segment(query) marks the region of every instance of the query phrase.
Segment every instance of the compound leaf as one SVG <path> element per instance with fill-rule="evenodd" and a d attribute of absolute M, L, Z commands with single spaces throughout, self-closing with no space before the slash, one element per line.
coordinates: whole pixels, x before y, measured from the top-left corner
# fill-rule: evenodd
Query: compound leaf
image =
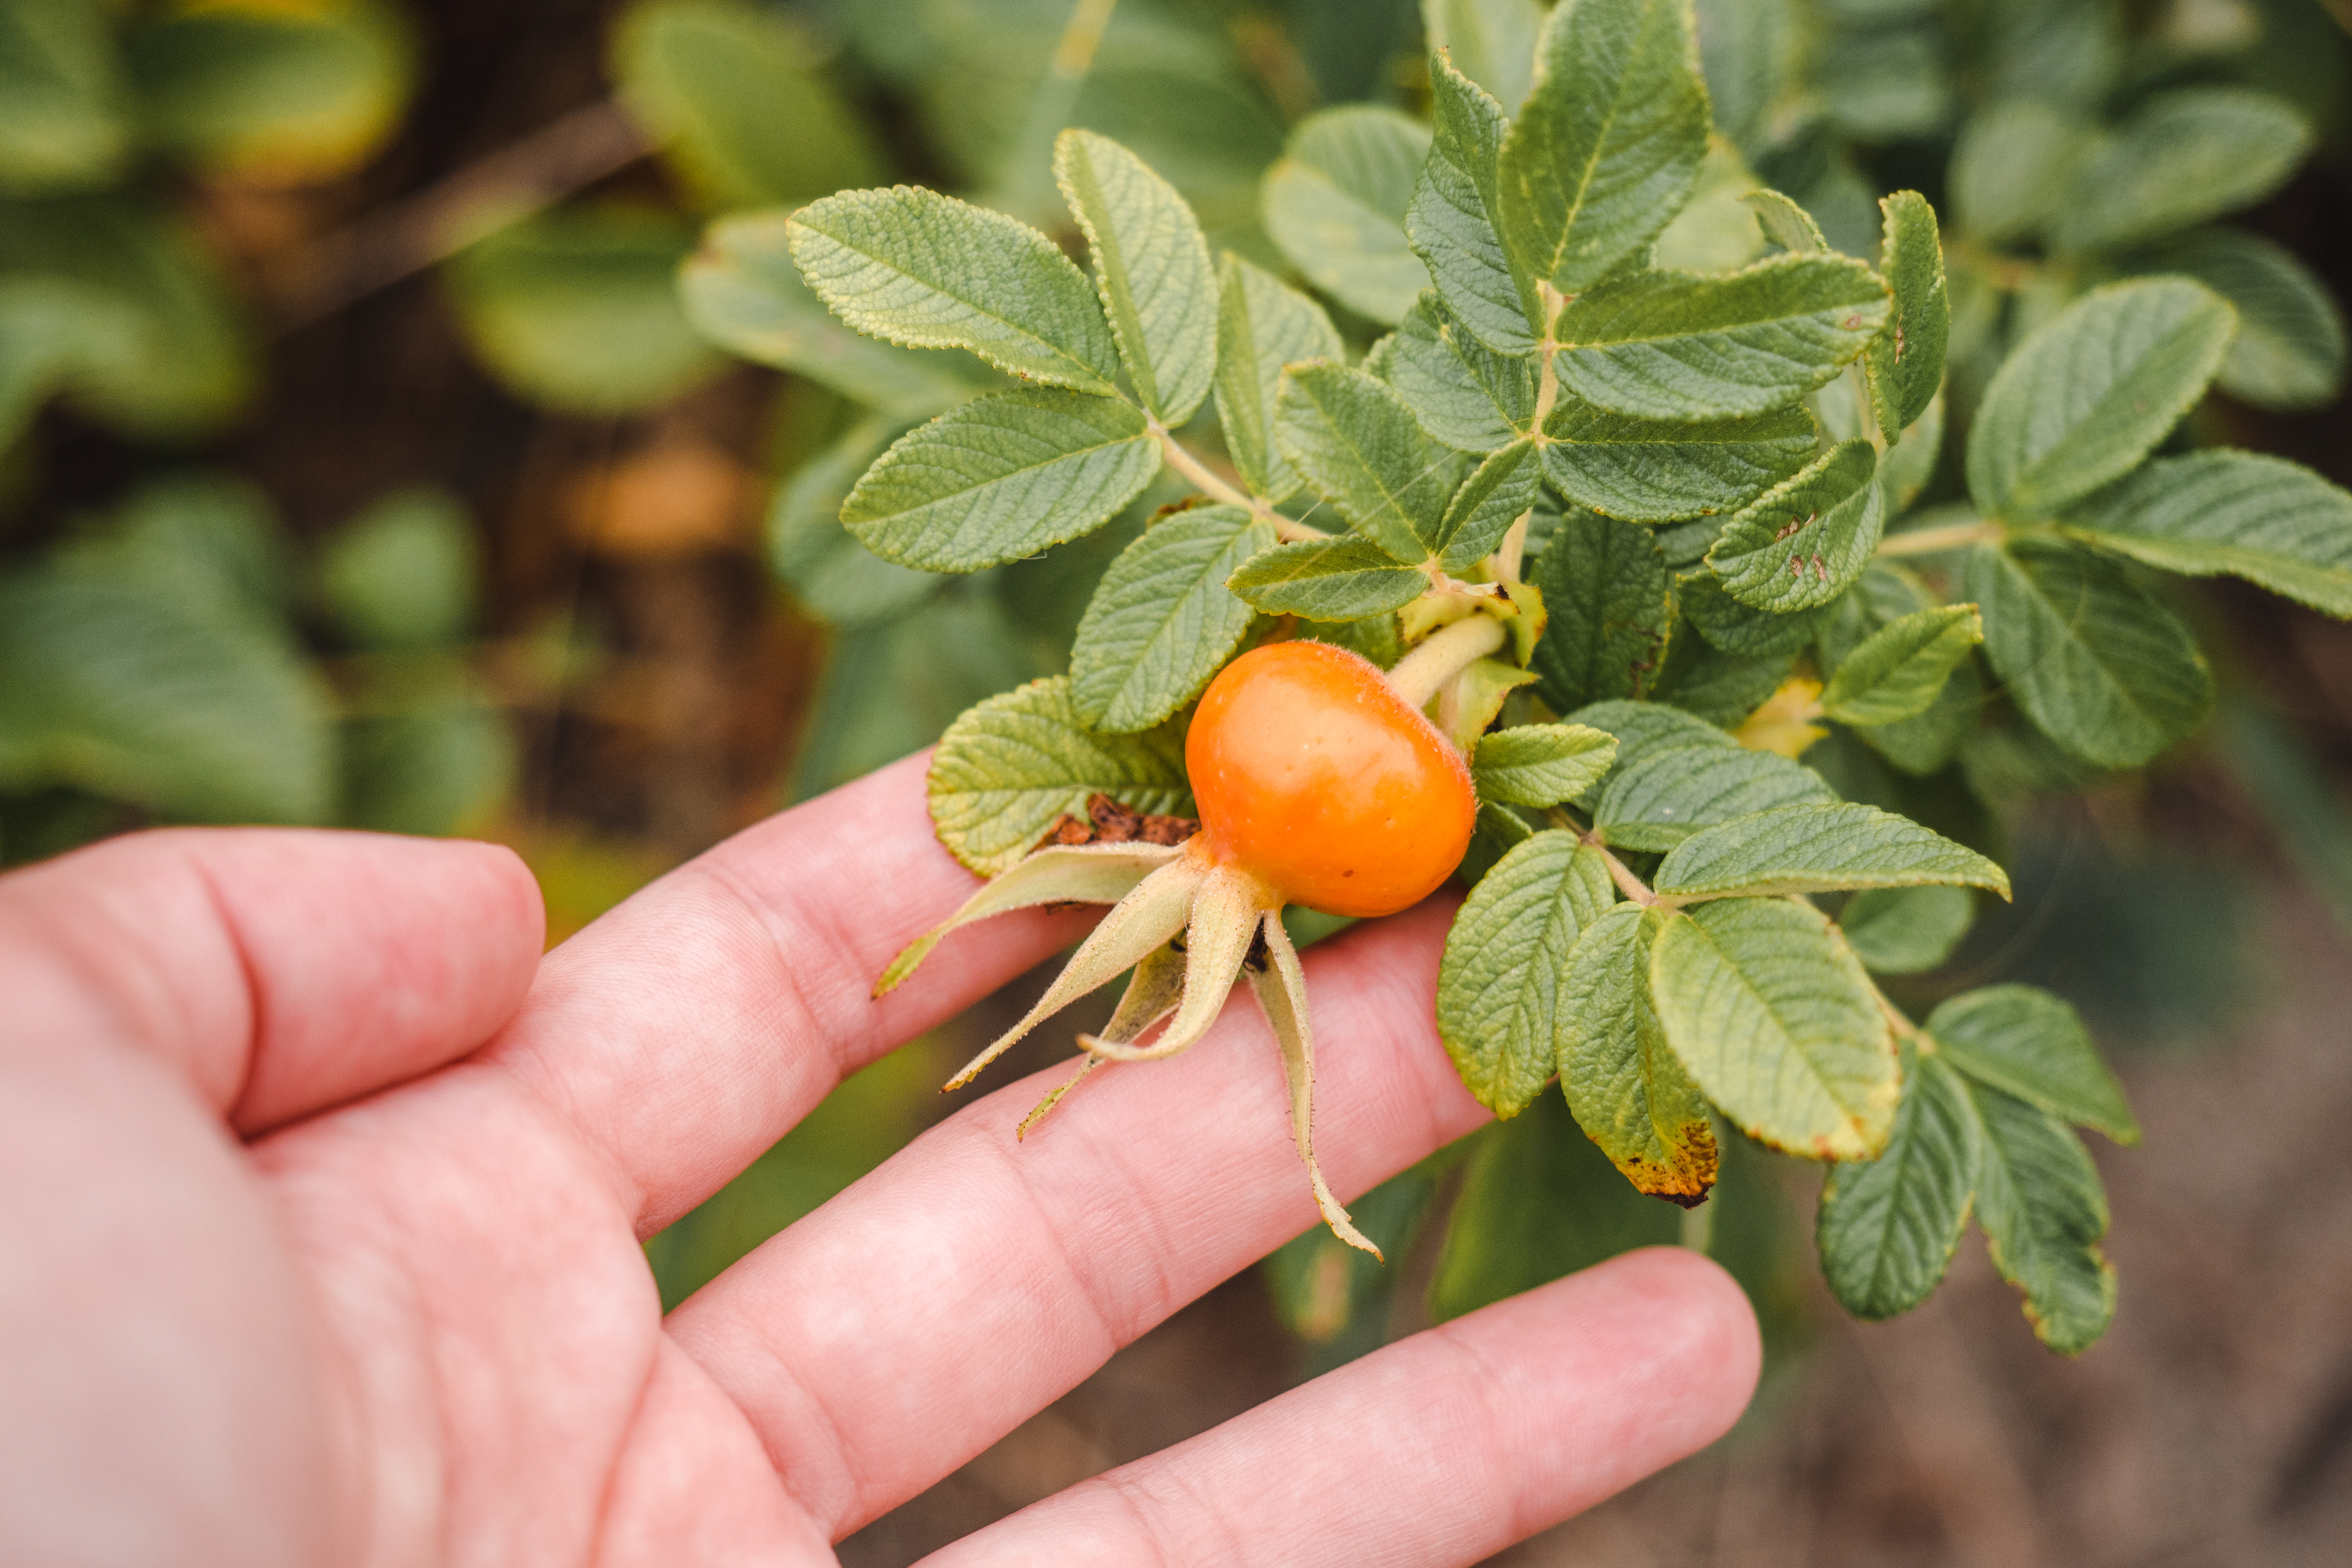
<path fill-rule="evenodd" d="M 1588 726 L 1574 724 L 1519 725 L 1479 737 L 1474 758 L 1474 775 L 1480 799 L 1536 808 L 1573 801 L 1598 782 L 1613 763 L 1619 745 L 1614 737 Z"/>
<path fill-rule="evenodd" d="M 1636 272 L 1599 285 L 1569 303 L 1557 323 L 1559 379 L 1563 389 L 1610 411 L 1652 418 L 1698 421 L 1772 412 L 1818 388 L 1864 351 L 1888 319 L 1892 303 L 1886 288 L 1866 265 L 1841 255 L 1782 255 L 1724 277 L 1667 272 Z"/>
<path fill-rule="evenodd" d="M 1159 723 L 1197 694 L 1238 644 L 1251 622 L 1252 609 L 1225 586 L 1226 581 L 1250 556 L 1275 545 L 1274 529 L 1236 506 L 1209 504 L 1163 518 L 1125 548 L 1107 571 L 1079 625 L 1070 659 L 1070 701 L 1084 721 L 1095 729 L 1128 733 Z"/>
<path fill-rule="evenodd" d="M 1701 905 L 1666 919 L 1653 943 L 1649 981 L 1655 1011 L 1674 1051 L 1708 1098 L 1752 1137 L 1788 1152 L 1822 1160 L 1868 1160 L 1885 1146 L 1900 1094 L 1899 1061 L 1889 1029 L 1860 964 L 1827 918 L 1807 905 L 1783 900 L 1730 899 Z"/>
<path fill-rule="evenodd" d="M 1966 1087 L 1985 1134 L 1978 1177 L 1976 1211 L 1999 1272 L 2025 1293 L 2024 1312 L 2042 1342 L 2063 1354 L 2080 1353 L 2102 1335 L 2112 1318 L 2116 1300 L 2115 1272 L 2096 1245 L 2108 1227 L 2108 1209 L 2096 1170 L 2078 1137 L 2055 1117 L 1984 1083 L 1969 1081 Z"/>
<path fill-rule="evenodd" d="M 964 348 L 1021 378 L 1103 395 L 1114 395 L 1119 361 L 1109 327 L 1087 279 L 1046 236 L 1011 217 L 920 187 L 843 192 L 802 208 L 786 222 L 790 252 L 812 289 L 838 317 L 859 331 L 910 348 Z"/>
<path fill-rule="evenodd" d="M 1268 614 L 1290 614 L 1318 621 L 1350 621 L 1395 611 L 1427 591 L 1430 578 L 1419 569 L 1401 564 L 1370 539 L 1351 535 L 1278 545 L 1249 558 L 1226 581 L 1231 591 L 1253 607 Z"/>
<path fill-rule="evenodd" d="M 1984 515 L 2013 521 L 2043 519 L 2132 470 L 2199 399 L 2222 363 L 2233 332 L 2233 315 L 2226 303 L 2200 283 L 2171 278 L 2122 283 L 2093 291 L 2038 328 L 2011 354 L 1989 385 L 1969 437 L 1966 466 L 1970 494 Z"/>
<path fill-rule="evenodd" d="M 1664 659 L 1673 610 L 1667 571 L 1649 529 L 1607 516 L 1562 514 L 1531 576 L 1544 598 L 1548 624 L 1531 661 L 1546 700 L 1558 711 L 1568 712 L 1594 701 L 1642 697 Z"/>
<path fill-rule="evenodd" d="M 1983 638 L 1982 618 L 1974 605 L 1958 605 L 1919 611 L 1885 624 L 1843 657 L 1821 695 L 1822 710 L 1828 717 L 1851 725 L 1870 726 L 1895 722 L 1927 711 L 1941 692 L 1953 670 Z"/>
<path fill-rule="evenodd" d="M 1698 78 L 1689 8 L 1679 0 L 1579 0 L 1552 9 L 1539 38 L 1533 87 L 1505 135 L 1499 155 L 1502 236 L 1523 273 L 1570 296 L 1580 295 L 1658 236 L 1689 195 L 1707 150 L 1708 117 L 1705 87 Z"/>
<path fill-rule="evenodd" d="M 1517 357 L 1528 355 L 1537 344 L 1540 315 L 1532 275 L 1517 266 L 1500 238 L 1497 157 L 1506 125 L 1502 108 L 1440 52 L 1430 61 L 1433 140 L 1405 220 L 1410 240 L 1454 316 L 1491 353 Z"/>
<path fill-rule="evenodd" d="M 1613 901 L 1616 896 L 1600 851 L 1580 846 L 1573 833 L 1546 830 L 1516 846 L 1477 883 L 1457 914 L 1447 939 L 1436 994 L 1438 1029 L 1464 1082 L 1476 1100 L 1507 1118 L 1535 1100 L 1556 1069 L 1554 1026 L 1562 969 L 1580 936 Z"/>
<path fill-rule="evenodd" d="M 1822 1189 L 1816 1220 L 1816 1240 L 1824 1276 L 1840 1302 L 1857 1318 L 1876 1322 L 1895 1316 L 1924 1301 L 1942 1279 L 1960 1239 L 1974 1194 L 1984 1134 L 1964 1084 L 1934 1056 L 1920 1056 L 1912 1063 L 1887 1147 L 1873 1161 L 1832 1165 Z"/>
<path fill-rule="evenodd" d="M 1431 542 L 1442 567 L 1449 572 L 1465 572 L 1495 550 L 1514 522 L 1534 506 L 1542 473 L 1533 443 L 1520 441 L 1492 454 L 1465 480 L 1449 503 L 1437 533 Z"/>
<path fill-rule="evenodd" d="M 2004 548 L 1979 544 L 1967 560 L 1966 590 L 1983 608 L 1987 657 L 2036 728 L 2077 759 L 2108 768 L 2138 767 L 2189 733 L 2201 721 L 2212 699 L 2212 678 L 2186 627 L 2112 562 L 2062 542 L 2016 538 Z"/>
<path fill-rule="evenodd" d="M 1543 458 L 1546 478 L 1570 500 L 1614 517 L 1646 522 L 1663 522 L 1736 511 L 1769 487 L 1799 472 L 1818 452 L 1817 430 L 1811 415 L 1799 405 L 1755 418 L 1694 423 L 1634 417 L 1608 412 L 1570 395 L 1560 397 L 1545 423 Z"/>
<path fill-rule="evenodd" d="M 1706 557 L 1729 595 L 1752 607 L 1785 614 L 1825 605 L 1843 595 L 1867 569 L 1884 530 L 1886 497 L 1875 481 L 1876 455 L 1868 440 L 1841 442 L 1794 477 L 1771 489 L 1731 519 Z"/>
<path fill-rule="evenodd" d="M 1927 410 L 1940 386 L 1950 323 L 1950 308 L 1936 215 L 1930 204 L 1916 192 L 1903 190 L 1880 201 L 1884 227 L 1880 268 L 1893 293 L 1894 310 L 1885 329 L 1872 343 L 1865 360 L 1879 428 L 1886 440 L 1895 442 Z"/>
<path fill-rule="evenodd" d="M 1462 479 L 1466 460 L 1429 440 L 1395 389 L 1360 370 L 1320 362 L 1290 367 L 1277 399 L 1274 434 L 1284 455 L 1347 520 L 1375 540 L 1401 563 L 1418 563 L 1434 554 L 1444 510 Z"/>
<path fill-rule="evenodd" d="M 2006 984 L 1979 988 L 1945 1001 L 1925 1025 L 1942 1058 L 1964 1073 L 2067 1121 L 2094 1127 L 2121 1144 L 2137 1144 L 2141 1133 L 2119 1083 L 2097 1052 L 2074 1007 L 2050 993 L 2026 985 Z"/>
<path fill-rule="evenodd" d="M 2228 450 L 2210 450 L 2152 461 L 2121 484 L 2101 494 L 2060 523 L 2062 532 L 2167 571 L 2190 575 L 2234 574 L 2339 618 L 2352 616 L 2352 494 L 2298 465 L 2273 457 Z"/>
<path fill-rule="evenodd" d="M 1652 881 L 1660 896 L 1694 899 L 1736 894 L 1760 897 L 1929 884 L 1973 885 L 2009 895 L 2009 878 L 1994 862 L 1914 822 L 1868 805 L 1844 802 L 1778 807 L 1720 823 L 1687 837 L 1664 858 Z"/>
<path fill-rule="evenodd" d="M 1431 280 L 1428 269 L 1409 246 L 1404 225 L 1417 180 L 1431 146 L 1431 132 L 1418 121 L 1391 109 L 1350 104 L 1317 112 L 1294 128 L 1283 158 L 1268 170 L 1262 187 L 1261 216 L 1268 235 L 1309 282 L 1352 310 L 1378 322 L 1395 323 Z"/>
<path fill-rule="evenodd" d="M 1183 769 L 1181 731 L 1170 726 L 1133 735 L 1100 735 L 1083 724 L 1071 700 L 1066 677 L 1034 681 L 982 701 L 960 716 L 941 738 L 927 777 L 929 812 L 941 843 L 964 865 L 983 875 L 993 875 L 1021 859 L 1064 814 L 1083 816 L 1088 798 L 1098 792 L 1146 815 L 1189 815 L 1192 804 Z"/>
<path fill-rule="evenodd" d="M 1178 426 L 1189 419 L 1209 393 L 1217 353 L 1218 285 L 1204 237 L 1191 209 L 1172 185 L 1118 143 L 1087 131 L 1062 131 L 1055 146 L 1055 179 L 1087 239 L 1101 300 L 1128 374 L 1144 405 L 1166 426 Z"/>
<path fill-rule="evenodd" d="M 1303 480 L 1281 455 L 1273 437 L 1276 401 L 1284 365 L 1312 360 L 1337 360 L 1343 349 L 1340 338 L 1321 307 L 1255 265 L 1228 251 L 1222 260 L 1215 390 L 1218 416 L 1234 465 L 1252 492 L 1278 502 L 1295 493 Z"/>
<path fill-rule="evenodd" d="M 983 397 L 950 411 L 898 439 L 858 482 L 842 509 L 842 521 L 866 547 L 887 561 L 931 571 L 968 572 L 1022 558 L 1050 545 L 1090 532 L 1131 500 L 1160 468 L 1160 454 L 1141 411 L 1125 402 L 1037 387 Z"/>
<path fill-rule="evenodd" d="M 2283 184 L 2312 147 L 2311 128 L 2289 104 L 2273 95 L 2246 89 L 2208 86 L 2179 89 L 2154 95 L 2135 110 L 2078 169 L 2070 200 L 2057 218 L 2053 237 L 2058 247 L 2068 251 L 2112 247 L 2157 237 L 2253 203 Z"/>
<path fill-rule="evenodd" d="M 1562 1089 L 1580 1126 L 1639 1191 L 1688 1205 L 1704 1199 L 1717 1175 L 1718 1159 L 1707 1105 L 1667 1042 L 1652 1004 L 1649 986 L 1650 946 L 1662 918 L 1631 904 L 1617 904 L 1589 923 L 1570 952 L 1559 985 L 1555 1045 Z"/>

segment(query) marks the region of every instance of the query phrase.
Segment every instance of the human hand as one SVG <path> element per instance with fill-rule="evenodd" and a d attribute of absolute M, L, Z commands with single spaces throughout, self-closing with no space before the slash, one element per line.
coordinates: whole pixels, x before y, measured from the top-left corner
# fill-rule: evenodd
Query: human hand
<path fill-rule="evenodd" d="M 908 987 L 872 1001 L 872 976 L 974 886 L 930 837 L 917 759 L 752 828 L 649 888 L 541 961 L 537 890 L 511 854 L 481 846 L 297 831 L 182 831 L 122 838 L 0 880 L 0 1188 L 14 1199 L 0 1246 L 0 1557 L 26 1563 L 828 1563 L 834 1542 L 970 1459 L 1162 1319 L 1317 1219 L 1286 1128 L 1283 1074 L 1261 1017 L 1243 1001 L 1186 1057 L 1106 1075 L 1024 1146 L 1012 1131 L 1054 1075 L 1009 1085 L 960 1111 L 664 1319 L 640 1242 L 716 1191 L 854 1070 L 1073 941 L 1085 917 L 1030 911 L 957 932 Z M 944 1551 L 947 1564 L 1474 1563 L 1714 1439 L 1737 1417 L 1757 1375 L 1756 1328 L 1738 1288 L 1691 1253 L 1639 1252 L 1396 1343 L 1181 1445 L 1066 1489 Z M 1481 1121 L 1435 1038 L 1429 1005 L 1445 921 L 1428 908 L 1343 935 L 1307 959 L 1319 1040 L 1318 1151 L 1344 1199 Z"/>

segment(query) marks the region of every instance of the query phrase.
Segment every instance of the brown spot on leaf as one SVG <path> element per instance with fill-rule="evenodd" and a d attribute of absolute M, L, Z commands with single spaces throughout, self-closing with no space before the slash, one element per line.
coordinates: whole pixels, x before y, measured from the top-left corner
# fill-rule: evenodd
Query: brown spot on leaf
<path fill-rule="evenodd" d="M 1099 792 L 1089 796 L 1085 822 L 1065 813 L 1033 848 L 1040 849 L 1060 846 L 1139 842 L 1171 847 L 1183 843 L 1199 831 L 1200 824 L 1195 818 L 1141 814 Z"/>

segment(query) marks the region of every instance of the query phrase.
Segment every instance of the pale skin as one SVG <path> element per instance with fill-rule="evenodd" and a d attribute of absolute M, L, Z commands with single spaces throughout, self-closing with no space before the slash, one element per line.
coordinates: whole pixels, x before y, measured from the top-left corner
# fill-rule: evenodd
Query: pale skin
<path fill-rule="evenodd" d="M 1189 1055 L 1099 1074 L 1025 1145 L 1013 1131 L 1061 1068 L 984 1094 L 664 1318 L 639 1244 L 719 1188 L 856 1069 L 1075 940 L 1087 916 L 1022 913 L 955 932 L 908 985 L 872 1001 L 875 973 L 976 886 L 929 835 L 917 758 L 752 828 L 642 892 L 543 960 L 537 889 L 502 848 L 342 834 L 218 829 L 131 836 L 0 879 L 0 1558 L 47 1564 L 824 1564 L 836 1542 L 970 1459 L 1168 1315 L 1315 1221 L 1274 1045 L 1244 991 Z M 1754 1387 L 1757 1331 L 1738 1288 L 1693 1253 L 1639 1252 L 1402 1342 L 1174 1447 L 1073 1487 L 944 1550 L 938 1564 L 1468 1564 L 1575 1512 L 1721 1435 Z M 1317 1144 L 1331 1183 L 1349 1198 L 1480 1123 L 1429 1022 L 1446 908 L 1434 904 L 1347 934 L 1306 960 L 1319 1048 Z"/>

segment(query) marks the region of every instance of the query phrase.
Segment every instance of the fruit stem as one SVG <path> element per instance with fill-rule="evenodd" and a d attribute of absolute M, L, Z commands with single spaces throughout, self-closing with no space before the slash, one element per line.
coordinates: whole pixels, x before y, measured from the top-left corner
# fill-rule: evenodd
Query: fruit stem
<path fill-rule="evenodd" d="M 1503 621 L 1494 616 L 1475 613 L 1436 632 L 1387 672 L 1388 682 L 1414 710 L 1424 708 L 1446 680 L 1502 647 L 1507 635 Z"/>

